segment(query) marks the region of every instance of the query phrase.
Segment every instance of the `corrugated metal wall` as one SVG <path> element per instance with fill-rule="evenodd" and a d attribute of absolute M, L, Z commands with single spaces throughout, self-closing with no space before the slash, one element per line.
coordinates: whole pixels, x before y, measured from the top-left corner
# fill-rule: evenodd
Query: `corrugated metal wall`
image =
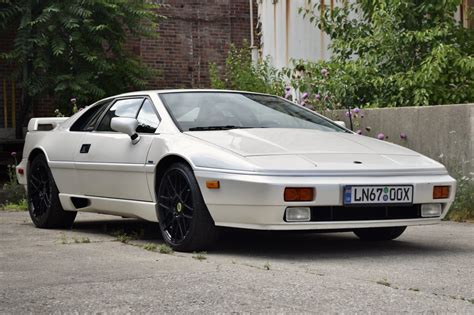
<path fill-rule="evenodd" d="M 270 56 L 274 65 L 278 67 L 282 67 L 290 65 L 290 59 L 306 59 L 310 60 L 327 59 L 330 55 L 327 46 L 329 40 L 328 36 L 312 24 L 297 12 L 300 7 L 308 7 L 307 0 L 262 0 L 258 2 L 259 6 L 259 15 L 262 29 L 261 40 L 262 56 Z M 334 5 L 334 0 L 326 0 L 327 5 Z"/>
<path fill-rule="evenodd" d="M 304 19 L 302 15 L 298 13 L 298 9 L 302 7 L 308 8 L 308 0 L 258 0 L 258 13 L 261 25 L 261 53 L 263 57 L 269 56 L 274 65 L 279 68 L 291 65 L 291 59 L 303 59 L 316 61 L 322 59 L 327 59 L 331 56 L 328 47 L 329 39 L 327 35 L 310 23 L 308 19 Z M 458 21 L 462 21 L 465 26 L 469 25 L 466 16 L 467 9 L 474 0 L 463 0 L 463 4 L 460 7 L 455 17 Z M 323 4 L 327 6 L 332 6 L 336 5 L 341 1 L 331 0 L 319 0 Z M 350 3 L 356 0 L 349 0 Z M 318 0 L 313 0 L 314 4 Z"/>

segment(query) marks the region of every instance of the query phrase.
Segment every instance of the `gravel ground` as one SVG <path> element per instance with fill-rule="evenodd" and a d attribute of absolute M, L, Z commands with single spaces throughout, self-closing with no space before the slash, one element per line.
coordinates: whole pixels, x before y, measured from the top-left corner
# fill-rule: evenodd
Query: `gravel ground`
<path fill-rule="evenodd" d="M 229 230 L 223 231 L 221 239 L 213 251 L 205 254 L 163 253 L 143 249 L 144 244 L 162 245 L 156 224 L 108 216 L 80 213 L 72 230 L 43 230 L 34 228 L 26 212 L 0 212 L 0 313 L 24 314 L 28 312 L 39 313 L 203 313 L 240 312 L 263 313 L 387 313 L 415 312 L 432 313 L 474 313 L 474 224 L 444 222 L 440 225 L 409 228 L 398 240 L 385 243 L 362 243 L 351 233 L 318 234 L 282 233 Z M 125 234 L 137 236 L 126 244 L 119 241 Z"/>

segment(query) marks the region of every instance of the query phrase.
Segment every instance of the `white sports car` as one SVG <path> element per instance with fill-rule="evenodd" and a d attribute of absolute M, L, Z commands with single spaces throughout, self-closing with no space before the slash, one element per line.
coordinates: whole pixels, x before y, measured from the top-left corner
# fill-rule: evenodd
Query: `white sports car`
<path fill-rule="evenodd" d="M 230 227 L 267 230 L 350 230 L 363 240 L 391 240 L 401 235 L 407 226 L 437 223 L 445 216 L 454 198 L 456 183 L 441 164 L 406 148 L 353 133 L 339 124 L 303 107 L 276 96 L 244 92 L 213 90 L 165 90 L 128 93 L 101 100 L 68 118 L 34 118 L 29 122 L 22 162 L 17 167 L 18 181 L 27 187 L 29 211 L 34 224 L 41 228 L 70 227 L 78 210 L 138 218 L 158 222 L 164 239 L 174 250 L 189 251 L 205 249 L 216 239 L 216 227 Z"/>

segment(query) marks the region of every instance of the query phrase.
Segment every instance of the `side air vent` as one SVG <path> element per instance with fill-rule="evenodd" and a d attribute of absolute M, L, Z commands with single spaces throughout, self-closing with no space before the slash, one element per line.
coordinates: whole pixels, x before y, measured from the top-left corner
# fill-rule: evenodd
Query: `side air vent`
<path fill-rule="evenodd" d="M 73 204 L 76 209 L 83 208 L 90 206 L 90 204 L 91 204 L 89 199 L 85 198 L 71 197 L 71 200 Z"/>

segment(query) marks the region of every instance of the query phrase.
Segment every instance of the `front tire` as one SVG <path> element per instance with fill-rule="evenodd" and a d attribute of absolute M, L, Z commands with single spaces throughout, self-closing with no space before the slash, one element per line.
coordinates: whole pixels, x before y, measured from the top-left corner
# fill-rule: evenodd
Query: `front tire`
<path fill-rule="evenodd" d="M 199 187 L 192 170 L 187 164 L 179 162 L 172 165 L 166 170 L 161 179 L 157 192 L 159 225 L 164 241 L 176 251 L 191 251 L 206 250 L 213 244 L 217 237 L 217 233 L 215 225 L 210 215 L 202 197 Z"/>
<path fill-rule="evenodd" d="M 402 226 L 400 227 L 394 227 L 374 228 L 370 228 L 358 229 L 353 231 L 361 240 L 366 241 L 387 241 L 395 239 L 399 237 L 405 230 L 407 226 Z"/>
<path fill-rule="evenodd" d="M 74 222 L 77 212 L 73 211 L 64 211 L 59 200 L 59 192 L 49 167 L 46 159 L 44 155 L 39 155 L 34 158 L 29 167 L 27 187 L 28 207 L 31 219 L 36 227 L 41 228 L 70 228 Z"/>

